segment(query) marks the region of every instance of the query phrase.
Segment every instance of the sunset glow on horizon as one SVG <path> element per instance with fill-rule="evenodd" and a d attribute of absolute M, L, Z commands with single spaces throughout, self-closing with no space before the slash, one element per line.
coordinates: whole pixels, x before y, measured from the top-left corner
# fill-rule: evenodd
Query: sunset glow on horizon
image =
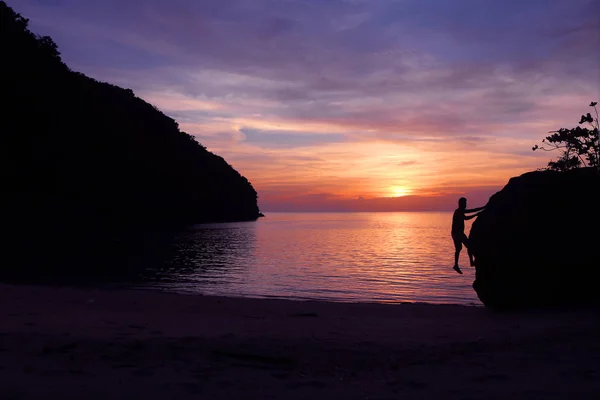
<path fill-rule="evenodd" d="M 458 197 L 467 196 L 475 207 L 507 183 L 510 178 L 544 166 L 556 154 L 530 151 L 550 130 L 575 126 L 591 101 L 600 101 L 600 59 L 594 50 L 600 48 L 599 10 L 594 0 L 471 1 L 419 0 L 392 1 L 336 0 L 245 1 L 239 0 L 174 1 L 8 0 L 9 4 L 29 19 L 32 32 L 53 37 L 67 66 L 99 80 L 128 88 L 178 122 L 181 129 L 228 162 L 251 182 L 259 194 L 259 205 L 262 211 L 367 211 L 452 210 Z"/>
<path fill-rule="evenodd" d="M 389 189 L 391 194 L 387 197 L 401 197 L 409 195 L 412 193 L 412 190 L 404 187 L 395 186 Z"/>

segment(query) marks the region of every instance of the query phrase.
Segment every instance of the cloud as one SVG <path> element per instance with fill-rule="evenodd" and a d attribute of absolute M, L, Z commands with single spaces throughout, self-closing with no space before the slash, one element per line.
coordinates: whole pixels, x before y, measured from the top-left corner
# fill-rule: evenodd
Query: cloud
<path fill-rule="evenodd" d="M 239 130 L 244 134 L 246 142 L 263 148 L 295 148 L 319 145 L 322 143 L 328 143 L 341 142 L 345 140 L 345 136 L 341 134 L 323 134 L 301 133 L 289 133 L 273 131 L 267 131 L 247 128 L 243 128 Z"/>
<path fill-rule="evenodd" d="M 396 164 L 401 167 L 406 167 L 414 165 L 419 164 L 419 162 L 414 160 L 410 160 L 406 161 L 402 161 Z"/>

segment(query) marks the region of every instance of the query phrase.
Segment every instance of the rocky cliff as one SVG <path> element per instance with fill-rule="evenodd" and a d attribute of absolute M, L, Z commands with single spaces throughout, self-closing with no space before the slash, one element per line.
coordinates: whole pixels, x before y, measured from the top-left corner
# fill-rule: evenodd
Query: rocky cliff
<path fill-rule="evenodd" d="M 596 303 L 599 299 L 600 273 L 600 175 L 596 169 L 583 168 L 566 172 L 544 171 L 531 172 L 512 179 L 502 190 L 491 197 L 486 209 L 473 224 L 470 234 L 471 246 L 476 259 L 476 279 L 473 286 L 482 302 L 487 306 L 495 308 L 519 308 L 536 306 Z"/>
<path fill-rule="evenodd" d="M 250 183 L 222 158 L 212 153 L 179 128 L 177 123 L 128 89 L 101 82 L 73 71 L 62 62 L 58 48 L 51 38 L 38 36 L 28 29 L 28 20 L 12 10 L 4 1 L 0 1 L 0 108 L 0 176 L 2 192 L 0 198 L 0 229 L 3 236 L 3 255 L 9 250 L 19 261 L 36 252 L 46 261 L 43 249 L 61 252 L 72 251 L 91 245 L 95 252 L 108 249 L 93 243 L 107 243 L 118 234 L 125 238 L 139 229 L 209 222 L 242 221 L 255 220 L 260 216 L 256 192 Z"/>

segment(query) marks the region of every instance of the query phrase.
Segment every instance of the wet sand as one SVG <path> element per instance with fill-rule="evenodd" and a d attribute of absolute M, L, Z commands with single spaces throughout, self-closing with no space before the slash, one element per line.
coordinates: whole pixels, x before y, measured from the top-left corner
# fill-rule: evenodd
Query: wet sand
<path fill-rule="evenodd" d="M 198 399 L 456 399 L 596 399 L 600 390 L 600 322 L 598 309 L 539 311 L 498 314 L 481 307 L 416 304 L 359 304 L 230 298 L 168 294 L 158 292 L 90 290 L 68 288 L 0 285 L 0 399 Z"/>

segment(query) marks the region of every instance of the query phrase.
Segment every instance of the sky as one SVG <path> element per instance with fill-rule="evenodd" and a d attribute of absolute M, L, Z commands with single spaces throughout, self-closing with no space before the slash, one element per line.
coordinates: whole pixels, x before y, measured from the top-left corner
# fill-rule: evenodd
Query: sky
<path fill-rule="evenodd" d="M 178 122 L 182 130 L 192 135 L 209 150 L 221 156 L 252 183 L 258 193 L 261 211 L 395 211 L 455 209 L 458 196 L 466 196 L 473 207 L 481 205 L 513 177 L 545 166 L 556 154 L 530 150 L 550 131 L 577 126 L 581 115 L 590 111 L 589 103 L 600 99 L 600 0 L 69 0 L 8 0 L 8 5 L 29 19 L 32 32 L 53 37 L 67 65 L 96 79 L 129 88 Z"/>

